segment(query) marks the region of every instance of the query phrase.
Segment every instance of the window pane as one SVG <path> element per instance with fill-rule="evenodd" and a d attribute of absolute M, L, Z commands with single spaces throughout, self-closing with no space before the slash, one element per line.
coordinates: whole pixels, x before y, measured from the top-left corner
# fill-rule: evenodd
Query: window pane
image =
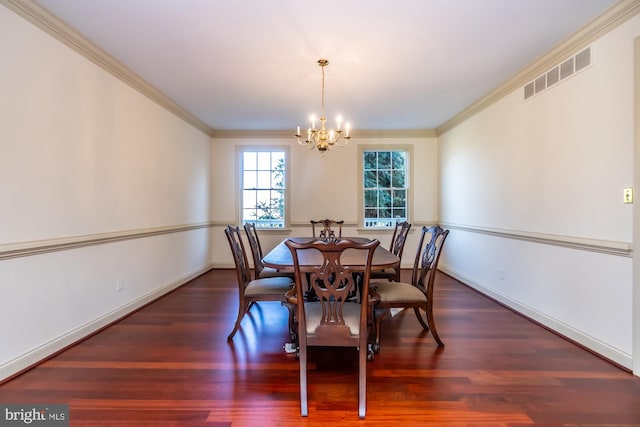
<path fill-rule="evenodd" d="M 392 202 L 391 191 L 389 190 L 380 190 L 378 196 L 379 196 L 379 200 L 378 202 L 380 207 L 390 207 L 392 206 Z"/>
<path fill-rule="evenodd" d="M 246 209 L 254 209 L 256 208 L 256 204 L 255 191 L 250 190 L 246 190 L 244 191 L 243 192 L 243 207 Z"/>
<path fill-rule="evenodd" d="M 391 168 L 391 153 L 389 152 L 379 152 L 378 155 L 378 169 L 387 169 Z"/>
<path fill-rule="evenodd" d="M 256 171 L 252 171 L 246 170 L 245 171 L 243 175 L 243 188 L 246 189 L 255 189 L 257 186 L 257 175 Z"/>
<path fill-rule="evenodd" d="M 284 164 L 284 153 L 282 152 L 273 152 L 271 158 L 271 169 L 275 170 L 282 169 Z"/>
<path fill-rule="evenodd" d="M 373 169 L 377 169 L 377 153 L 375 152 L 365 152 L 364 155 L 364 169 L 366 170 Z"/>
<path fill-rule="evenodd" d="M 394 151 L 393 153 L 392 151 L 392 165 L 393 169 L 400 169 L 404 170 L 405 168 L 405 155 L 406 153 L 398 151 Z"/>
<path fill-rule="evenodd" d="M 272 173 L 272 187 L 275 188 L 279 188 L 284 189 L 285 187 L 285 177 L 284 170 L 274 170 Z"/>
<path fill-rule="evenodd" d="M 276 218 L 283 219 L 284 211 L 284 204 L 285 196 L 284 191 L 274 190 L 276 191 L 272 191 L 272 202 L 273 216 Z"/>
<path fill-rule="evenodd" d="M 271 168 L 271 153 L 269 152 L 258 152 L 257 155 L 257 169 L 260 170 L 270 170 Z"/>
<path fill-rule="evenodd" d="M 376 188 L 377 186 L 377 173 L 374 171 L 365 171 L 364 174 L 364 187 L 367 188 Z"/>
<path fill-rule="evenodd" d="M 391 175 L 389 170 L 378 171 L 378 187 L 381 188 L 390 188 L 391 186 Z"/>
<path fill-rule="evenodd" d="M 404 190 L 394 190 L 393 195 L 393 208 L 400 207 L 404 208 L 406 204 L 406 191 Z"/>
<path fill-rule="evenodd" d="M 247 170 L 255 170 L 257 165 L 257 160 L 256 153 L 254 152 L 245 152 L 243 156 L 243 161 L 244 169 Z"/>
<path fill-rule="evenodd" d="M 271 187 L 271 172 L 269 171 L 258 171 L 257 174 L 257 187 L 255 188 L 262 189 L 267 189 Z"/>
<path fill-rule="evenodd" d="M 364 202 L 365 208 L 372 207 L 377 207 L 377 190 L 365 190 L 364 195 Z"/>
<path fill-rule="evenodd" d="M 393 211 L 393 218 L 395 218 L 397 220 L 404 221 L 406 218 L 406 210 L 404 209 L 398 209 L 394 208 Z"/>
<path fill-rule="evenodd" d="M 271 192 L 268 190 L 259 190 L 257 191 L 256 192 L 256 196 L 258 204 L 259 205 L 267 205 L 269 204 Z"/>
<path fill-rule="evenodd" d="M 405 175 L 404 170 L 394 170 L 392 173 L 392 187 L 395 188 L 404 188 L 405 186 Z"/>
<path fill-rule="evenodd" d="M 256 221 L 257 217 L 256 212 L 254 209 L 243 209 L 243 222 L 252 222 Z"/>

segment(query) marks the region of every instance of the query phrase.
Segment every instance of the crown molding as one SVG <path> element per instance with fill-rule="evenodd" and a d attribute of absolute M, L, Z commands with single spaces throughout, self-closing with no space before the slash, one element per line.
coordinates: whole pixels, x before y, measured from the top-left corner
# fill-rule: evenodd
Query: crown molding
<path fill-rule="evenodd" d="M 231 139 L 235 138 L 242 139 L 290 139 L 294 138 L 294 130 L 212 130 L 210 137 L 221 139 L 227 138 Z M 361 130 L 353 131 L 353 140 L 361 139 L 382 138 L 435 138 L 438 136 L 435 130 Z"/>
<path fill-rule="evenodd" d="M 31 0 L 0 0 L 0 4 L 5 6 L 77 52 L 133 88 L 173 114 L 210 136 L 213 131 L 210 127 L 142 78 L 120 62 L 49 12 Z"/>
<path fill-rule="evenodd" d="M 450 130 L 534 79 L 566 58 L 576 53 L 597 39 L 625 22 L 640 13 L 640 0 L 621 0 L 601 15 L 591 21 L 548 52 L 492 91 L 460 112 L 437 128 L 435 133 L 439 136 Z"/>
<path fill-rule="evenodd" d="M 213 129 L 210 135 L 212 138 L 223 139 L 285 139 L 294 138 L 295 130 L 229 130 Z"/>

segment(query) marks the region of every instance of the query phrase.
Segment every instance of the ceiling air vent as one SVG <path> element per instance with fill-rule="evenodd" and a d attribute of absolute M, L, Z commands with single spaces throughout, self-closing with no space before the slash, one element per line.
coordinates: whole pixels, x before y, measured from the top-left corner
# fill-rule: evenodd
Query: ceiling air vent
<path fill-rule="evenodd" d="M 572 57 L 560 64 L 560 79 L 564 79 L 570 76 L 574 71 L 574 57 Z"/>
<path fill-rule="evenodd" d="M 580 71 L 585 68 L 591 64 L 591 55 L 590 48 L 588 48 L 575 55 L 575 70 L 576 72 Z"/>
<path fill-rule="evenodd" d="M 556 83 L 560 80 L 560 70 L 558 66 L 551 70 L 546 73 L 547 81 L 547 86 L 551 86 Z"/>
<path fill-rule="evenodd" d="M 561 81 L 588 67 L 591 63 L 591 47 L 587 47 L 575 55 L 569 58 L 538 77 L 524 86 L 524 99 L 528 99 Z"/>

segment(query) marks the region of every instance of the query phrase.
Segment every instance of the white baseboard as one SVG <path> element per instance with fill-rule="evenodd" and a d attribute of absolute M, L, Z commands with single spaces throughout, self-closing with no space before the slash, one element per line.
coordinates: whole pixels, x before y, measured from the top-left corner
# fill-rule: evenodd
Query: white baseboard
<path fill-rule="evenodd" d="M 231 263 L 214 263 L 212 266 L 213 269 L 231 269 L 235 270 L 235 264 Z"/>
<path fill-rule="evenodd" d="M 122 306 L 111 312 L 97 318 L 69 332 L 40 345 L 25 353 L 0 365 L 0 382 L 44 360 L 59 351 L 81 340 L 124 317 L 128 314 L 138 309 L 208 271 L 212 268 L 212 263 L 202 269 L 174 281 L 154 290 L 147 294 Z"/>
<path fill-rule="evenodd" d="M 623 367 L 631 370 L 633 365 L 633 355 L 621 351 L 591 336 L 543 313 L 508 297 L 504 295 L 497 293 L 472 279 L 449 269 L 445 266 L 440 265 L 439 269 L 468 286 L 508 307 L 512 310 L 525 316 L 563 336 L 616 363 Z"/>

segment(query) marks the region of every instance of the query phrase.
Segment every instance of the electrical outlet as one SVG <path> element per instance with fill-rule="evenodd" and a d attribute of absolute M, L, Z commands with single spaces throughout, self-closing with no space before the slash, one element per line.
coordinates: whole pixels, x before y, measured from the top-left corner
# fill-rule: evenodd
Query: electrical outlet
<path fill-rule="evenodd" d="M 623 201 L 625 204 L 629 204 L 633 203 L 633 188 L 625 188 L 623 192 Z"/>
<path fill-rule="evenodd" d="M 118 278 L 117 280 L 116 278 L 116 291 L 120 291 L 124 290 L 124 285 L 123 280 L 122 278 Z"/>

